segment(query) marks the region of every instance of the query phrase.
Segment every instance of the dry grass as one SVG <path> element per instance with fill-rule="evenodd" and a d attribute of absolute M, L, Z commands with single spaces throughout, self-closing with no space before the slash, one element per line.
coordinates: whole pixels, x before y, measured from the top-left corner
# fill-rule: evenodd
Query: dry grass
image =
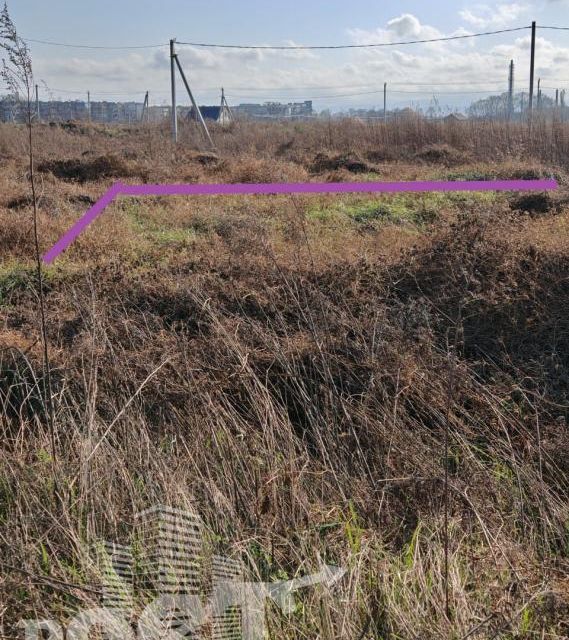
<path fill-rule="evenodd" d="M 96 600 L 85 588 L 97 582 L 97 571 L 83 549 L 97 538 L 126 540 L 135 511 L 155 502 L 198 508 L 224 549 L 234 549 L 248 559 L 251 575 L 269 580 L 312 572 L 322 559 L 347 568 L 347 576 L 332 593 L 320 588 L 304 591 L 292 616 L 270 613 L 271 638 L 564 638 L 569 632 L 567 569 L 568 537 L 569 299 L 566 231 L 569 215 L 562 191 L 553 203 L 521 201 L 512 195 L 285 197 L 120 199 L 47 273 L 47 309 L 56 411 L 58 462 L 53 469 L 42 397 L 41 361 L 20 131 L 4 126 L 0 131 L 3 170 L 0 209 L 0 431 L 0 621 L 3 638 L 16 638 L 15 622 L 22 617 L 65 617 Z M 356 123 L 243 125 L 214 133 L 219 153 L 209 154 L 193 129 L 182 130 L 183 143 L 174 151 L 161 129 L 44 128 L 38 131 L 40 163 L 45 163 L 41 225 L 46 249 L 115 178 L 90 172 L 103 157 L 133 181 L 405 180 L 452 177 L 557 175 L 565 185 L 566 128 L 539 122 L 531 135 L 521 127 L 465 123 L 450 126 L 412 121 L 397 127 Z M 443 583 L 443 438 L 448 408 L 450 436 L 450 620 L 445 617 Z M 453 390 L 449 397 L 449 347 L 458 355 Z M 51 169 L 74 166 L 72 180 L 58 178 Z"/>

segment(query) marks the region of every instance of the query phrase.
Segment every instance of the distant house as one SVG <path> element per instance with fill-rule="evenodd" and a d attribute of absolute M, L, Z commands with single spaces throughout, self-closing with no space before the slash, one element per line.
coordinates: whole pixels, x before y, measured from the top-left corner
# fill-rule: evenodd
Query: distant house
<path fill-rule="evenodd" d="M 450 123 L 466 121 L 468 119 L 464 114 L 460 113 L 451 113 L 443 118 L 443 121 L 446 122 Z"/>
<path fill-rule="evenodd" d="M 231 113 L 228 107 L 224 105 L 225 106 L 200 106 L 199 109 L 204 120 L 211 120 L 223 125 L 229 124 L 231 121 Z M 193 106 L 187 112 L 186 116 L 189 120 L 193 120 L 197 119 L 197 115 Z"/>

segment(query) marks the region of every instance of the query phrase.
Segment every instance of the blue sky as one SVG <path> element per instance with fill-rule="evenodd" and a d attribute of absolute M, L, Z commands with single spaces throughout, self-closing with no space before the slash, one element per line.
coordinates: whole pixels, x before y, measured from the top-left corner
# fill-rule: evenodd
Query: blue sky
<path fill-rule="evenodd" d="M 109 46 L 163 43 L 174 36 L 183 41 L 214 42 L 237 44 L 360 44 L 436 37 L 528 25 L 533 18 L 540 24 L 569 26 L 569 1 L 547 0 L 490 3 L 447 0 L 436 2 L 380 2 L 369 0 L 329 0 L 325 3 L 289 0 L 285 3 L 255 0 L 161 0 L 94 0 L 90 2 L 65 0 L 9 0 L 8 5 L 21 36 L 60 42 Z M 436 92 L 441 104 L 457 105 L 478 97 L 473 91 L 497 92 L 505 87 L 509 60 L 515 60 L 517 88 L 527 87 L 529 31 L 448 43 L 391 47 L 382 49 L 338 52 L 268 52 L 213 50 L 180 46 L 180 57 L 201 103 L 217 101 L 220 86 L 225 85 L 231 102 L 316 98 L 317 108 L 371 106 L 381 103 L 380 95 L 371 93 L 388 81 L 391 104 L 425 103 Z M 168 50 L 96 51 L 31 44 L 36 80 L 46 84 L 55 98 L 81 97 L 89 89 L 95 99 L 140 99 L 149 88 L 152 101 L 158 104 L 168 99 Z M 569 87 L 569 32 L 540 31 L 538 43 L 538 73 L 544 77 L 544 86 Z"/>

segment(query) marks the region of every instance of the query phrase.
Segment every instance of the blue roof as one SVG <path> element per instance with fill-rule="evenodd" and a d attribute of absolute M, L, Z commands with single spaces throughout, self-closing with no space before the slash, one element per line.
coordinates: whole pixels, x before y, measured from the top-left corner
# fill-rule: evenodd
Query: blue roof
<path fill-rule="evenodd" d="M 218 120 L 220 115 L 221 110 L 221 106 L 200 106 L 199 108 L 203 118 L 205 119 Z M 190 113 L 190 117 L 194 117 L 195 114 L 193 106 Z"/>

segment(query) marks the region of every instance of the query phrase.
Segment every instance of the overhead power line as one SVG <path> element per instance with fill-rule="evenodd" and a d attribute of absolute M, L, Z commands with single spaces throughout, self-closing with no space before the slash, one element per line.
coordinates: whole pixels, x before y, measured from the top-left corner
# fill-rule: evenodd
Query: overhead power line
<path fill-rule="evenodd" d="M 73 44 L 26 38 L 22 38 L 23 42 L 40 44 L 59 47 L 96 50 L 135 50 L 159 48 L 170 46 L 167 44 L 139 45 L 135 46 L 105 46 Z"/>
<path fill-rule="evenodd" d="M 177 44 L 199 47 L 214 48 L 237 49 L 280 50 L 312 50 L 359 49 L 431 43 L 458 40 L 519 31 L 531 29 L 529 26 L 518 27 L 492 31 L 434 38 L 382 43 L 330 45 L 235 45 L 211 43 L 177 41 Z M 75 44 L 28 38 L 21 38 L 26 42 L 60 47 L 97 50 L 128 50 L 160 48 L 170 46 L 166 43 L 129 46 L 116 46 L 94 45 Z"/>
<path fill-rule="evenodd" d="M 429 91 L 422 90 L 416 91 L 392 90 L 391 94 L 431 95 L 451 96 L 454 95 L 458 96 L 467 95 L 482 95 L 491 93 L 491 90 L 487 89 L 488 90 L 471 91 L 467 90 L 463 91 L 439 91 L 435 89 Z M 363 96 L 370 95 L 383 94 L 383 89 L 377 89 L 379 90 L 353 93 L 329 94 L 314 96 L 307 96 L 303 99 L 310 100 L 315 100 Z M 251 96 L 239 95 L 230 96 L 241 100 L 246 99 L 251 99 Z"/>
<path fill-rule="evenodd" d="M 287 86 L 257 87 L 247 86 L 249 87 L 226 86 L 227 90 L 240 92 L 241 91 L 247 92 L 251 91 L 270 92 L 314 90 L 356 89 L 375 86 L 378 83 L 369 83 L 358 85 L 333 85 L 329 86 L 317 85 L 305 85 Z M 421 82 L 409 82 L 403 81 L 389 82 L 389 86 L 420 86 L 424 87 L 445 86 L 466 86 L 470 87 L 475 86 L 501 86 L 505 83 L 501 80 L 474 82 L 440 82 L 434 81 L 429 83 Z"/>
<path fill-rule="evenodd" d="M 234 45 L 207 43 L 177 41 L 177 44 L 209 48 L 242 49 L 267 50 L 316 50 L 355 49 L 375 48 L 439 42 L 472 38 L 483 36 L 526 30 L 530 29 L 530 26 L 492 31 L 435 38 L 382 43 L 342 45 L 289 45 L 285 46 L 271 45 Z"/>

